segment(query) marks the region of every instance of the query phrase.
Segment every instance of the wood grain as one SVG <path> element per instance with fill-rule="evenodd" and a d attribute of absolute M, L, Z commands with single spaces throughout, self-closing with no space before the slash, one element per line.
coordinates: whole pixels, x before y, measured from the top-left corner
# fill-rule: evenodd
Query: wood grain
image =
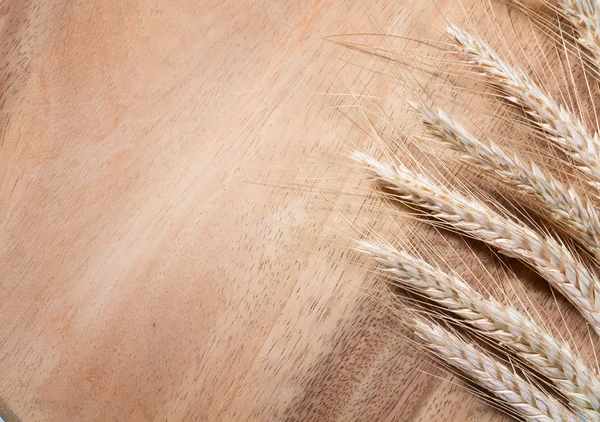
<path fill-rule="evenodd" d="M 361 66 L 353 66 L 342 59 L 341 49 L 323 38 L 339 33 L 384 32 L 439 40 L 448 16 L 463 16 L 458 1 L 426 2 L 415 0 L 356 2 L 330 0 L 258 2 L 231 1 L 79 1 L 9 0 L 0 3 L 0 283 L 4 297 L 0 304 L 0 414 L 6 421 L 185 420 L 288 420 L 501 421 L 507 418 L 457 386 L 425 372 L 443 375 L 410 346 L 378 329 L 391 318 L 361 288 L 374 282 L 367 272 L 350 264 L 346 250 L 315 241 L 341 217 L 315 198 L 329 183 L 319 177 L 325 166 L 315 166 L 313 183 L 302 189 L 283 187 L 278 175 L 296 176 L 298 156 L 317 156 L 323 151 L 344 152 L 355 135 L 353 124 L 331 109 L 335 101 L 319 93 L 351 90 L 368 78 L 372 94 L 385 98 L 391 90 Z"/>

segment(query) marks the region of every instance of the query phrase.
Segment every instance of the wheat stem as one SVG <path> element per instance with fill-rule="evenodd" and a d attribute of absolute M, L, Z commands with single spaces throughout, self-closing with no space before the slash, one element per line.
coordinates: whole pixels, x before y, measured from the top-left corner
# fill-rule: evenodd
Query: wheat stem
<path fill-rule="evenodd" d="M 471 62 L 482 69 L 493 83 L 506 94 L 506 99 L 516 105 L 523 108 L 536 124 L 542 129 L 553 144 L 559 147 L 572 158 L 576 168 L 587 176 L 591 185 L 600 188 L 600 139 L 597 133 L 591 133 L 580 120 L 562 105 L 558 104 L 554 99 L 543 90 L 523 71 L 511 66 L 502 60 L 497 53 L 484 42 L 462 31 L 454 25 L 449 25 L 447 31 L 457 45 L 459 52 Z"/>
<path fill-rule="evenodd" d="M 531 162 L 527 162 L 514 153 L 508 153 L 493 142 L 484 143 L 472 135 L 463 127 L 451 119 L 447 114 L 440 110 L 436 112 L 426 106 L 414 105 L 421 113 L 422 119 L 425 124 L 437 138 L 464 154 L 463 157 L 506 184 L 525 194 L 532 195 L 552 219 L 582 243 L 596 258 L 600 259 L 600 217 L 596 209 L 575 190 L 559 181 L 547 171 L 543 170 Z"/>
<path fill-rule="evenodd" d="M 408 253 L 400 251 L 385 243 L 374 241 L 358 241 L 356 250 L 375 259 L 383 268 L 401 286 L 426 296 L 463 318 L 470 324 L 500 344 L 508 346 L 536 370 L 551 380 L 573 405 L 585 412 L 589 420 L 600 421 L 600 380 L 592 373 L 579 355 L 572 350 L 568 343 L 556 340 L 548 331 L 535 322 L 512 307 L 507 307 L 492 298 L 486 299 L 457 275 L 447 273 Z"/>
<path fill-rule="evenodd" d="M 477 383 L 511 406 L 526 419 L 536 421 L 563 421 L 574 422 L 578 420 L 555 399 L 517 374 L 506 366 L 497 361 L 438 324 L 417 317 L 414 321 L 414 333 L 424 341 L 429 349 L 441 358 L 469 376 Z"/>
<path fill-rule="evenodd" d="M 369 155 L 356 150 L 350 157 L 362 166 L 394 193 L 397 199 L 420 207 L 449 226 L 490 245 L 506 256 L 517 258 L 529 265 L 567 298 L 582 314 L 600 335 L 600 283 L 596 276 L 564 246 L 551 236 L 543 236 L 526 226 L 502 216 L 480 201 L 467 198 L 463 195 L 431 181 L 426 175 L 413 172 L 401 164 L 381 162 Z"/>

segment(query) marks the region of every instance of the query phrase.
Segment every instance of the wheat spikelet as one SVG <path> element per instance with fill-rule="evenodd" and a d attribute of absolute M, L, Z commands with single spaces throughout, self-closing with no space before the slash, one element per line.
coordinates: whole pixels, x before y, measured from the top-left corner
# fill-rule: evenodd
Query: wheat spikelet
<path fill-rule="evenodd" d="M 598 13 L 600 6 L 595 0 L 558 0 L 558 6 L 563 14 L 577 30 L 579 35 L 578 42 L 592 54 L 596 62 L 600 64 L 600 16 Z"/>
<path fill-rule="evenodd" d="M 600 259 L 600 217 L 596 209 L 576 191 L 571 186 L 566 186 L 549 173 L 531 162 L 526 162 L 514 153 L 509 154 L 492 142 L 484 143 L 472 135 L 463 127 L 454 121 L 440 109 L 436 112 L 425 106 L 414 104 L 414 107 L 420 110 L 423 121 L 436 137 L 462 153 L 464 157 L 508 185 L 514 187 L 519 191 L 534 196 L 538 204 L 547 211 L 551 218 L 582 243 L 596 258 Z"/>
<path fill-rule="evenodd" d="M 500 344 L 509 346 L 513 350 L 536 370 L 547 377 L 568 397 L 570 402 L 583 411 L 590 420 L 600 421 L 600 381 L 589 369 L 580 356 L 574 352 L 566 342 L 559 342 L 545 329 L 512 307 L 508 307 L 493 299 L 486 299 L 459 277 L 445 272 L 412 255 L 394 248 L 382 242 L 368 241 L 357 242 L 356 250 L 373 258 L 402 286 L 426 296 L 462 317 L 469 323 Z"/>
<path fill-rule="evenodd" d="M 506 99 L 524 109 L 533 120 L 545 133 L 550 141 L 559 147 L 571 157 L 577 169 L 587 176 L 591 185 L 600 188 L 600 139 L 597 133 L 591 134 L 583 123 L 562 105 L 558 104 L 553 98 L 536 85 L 526 73 L 509 65 L 499 57 L 497 53 L 482 41 L 462 31 L 454 25 L 449 25 L 447 31 L 456 44 L 461 54 L 473 63 L 483 69 L 491 81 L 506 94 Z"/>
<path fill-rule="evenodd" d="M 576 422 L 576 417 L 564 408 L 558 401 L 505 366 L 441 326 L 417 317 L 414 321 L 414 331 L 417 336 L 426 342 L 426 346 L 438 356 L 469 376 L 476 382 L 512 407 L 526 419 L 536 421 L 563 421 Z"/>
<path fill-rule="evenodd" d="M 413 172 L 401 164 L 384 163 L 360 151 L 355 151 L 350 157 L 362 166 L 394 193 L 397 199 L 420 207 L 449 226 L 482 241 L 490 245 L 506 256 L 517 258 L 529 265 L 572 302 L 600 335 L 600 283 L 596 276 L 565 247 L 552 237 L 540 235 L 530 228 L 502 216 L 481 202 L 476 200 L 467 198 L 461 194 L 431 181 L 426 175 Z"/>

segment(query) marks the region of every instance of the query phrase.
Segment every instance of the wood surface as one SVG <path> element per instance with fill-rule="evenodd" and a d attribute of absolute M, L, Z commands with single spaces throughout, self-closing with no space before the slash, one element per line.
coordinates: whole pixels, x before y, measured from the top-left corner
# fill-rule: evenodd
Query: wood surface
<path fill-rule="evenodd" d="M 352 123 L 336 112 L 337 98 L 325 94 L 355 89 L 367 79 L 372 94 L 384 99 L 391 90 L 366 68 L 345 61 L 343 48 L 323 39 L 334 34 L 365 32 L 391 33 L 412 37 L 440 39 L 449 16 L 462 17 L 476 2 L 405 0 L 360 2 L 328 0 L 302 1 L 95 0 L 85 1 L 7 0 L 0 2 L 0 282 L 0 416 L 6 421 L 314 421 L 502 421 L 508 418 L 475 398 L 405 342 L 379 329 L 391 318 L 363 289 L 375 283 L 368 271 L 352 263 L 348 250 L 322 240 L 342 217 L 319 197 L 331 185 L 322 176 L 329 167 L 317 159 L 316 165 L 297 165 L 299 158 L 348 151 L 359 138 Z M 311 181 L 300 187 L 287 183 L 299 174 Z"/>

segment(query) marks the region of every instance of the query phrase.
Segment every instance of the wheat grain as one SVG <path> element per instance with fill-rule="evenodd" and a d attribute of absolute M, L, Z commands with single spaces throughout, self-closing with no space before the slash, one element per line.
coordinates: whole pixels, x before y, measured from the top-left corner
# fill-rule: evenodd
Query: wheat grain
<path fill-rule="evenodd" d="M 572 158 L 575 167 L 588 177 L 590 184 L 600 189 L 600 139 L 597 133 L 591 133 L 580 120 L 562 105 L 558 103 L 536 84 L 532 80 L 526 73 L 508 64 L 500 58 L 498 54 L 484 42 L 462 31 L 457 26 L 450 24 L 446 30 L 456 44 L 461 54 L 474 64 L 482 69 L 493 83 L 506 94 L 506 99 L 516 105 L 523 108 L 532 119 L 545 133 L 550 141 L 559 147 Z"/>
<path fill-rule="evenodd" d="M 514 153 L 508 153 L 493 142 L 484 143 L 472 135 L 463 127 L 451 119 L 447 114 L 440 110 L 436 112 L 423 105 L 413 104 L 420 112 L 424 123 L 436 137 L 462 153 L 464 158 L 478 166 L 506 184 L 515 188 L 519 191 L 533 196 L 537 199 L 537 203 L 547 212 L 550 217 L 584 245 L 596 258 L 600 259 L 600 217 L 596 209 L 573 188 L 562 183 L 549 173 L 531 162 L 527 162 Z"/>
<path fill-rule="evenodd" d="M 534 269 L 569 300 L 582 314 L 600 335 L 600 283 L 596 276 L 564 246 L 551 236 L 543 236 L 528 227 L 502 216 L 480 201 L 467 198 L 463 195 L 431 181 L 426 175 L 413 172 L 401 164 L 381 162 L 369 155 L 356 150 L 350 157 L 362 166 L 394 193 L 396 199 L 418 206 L 449 226 L 475 238 L 485 242 L 507 256 L 519 259 Z"/>
<path fill-rule="evenodd" d="M 438 324 L 416 317 L 414 321 L 414 333 L 425 342 L 427 347 L 438 356 L 470 377 L 477 383 L 514 408 L 516 412 L 529 420 L 538 421 L 565 421 L 574 422 L 578 420 L 555 399 L 534 385 L 528 382 L 512 370 Z"/>
<path fill-rule="evenodd" d="M 428 297 L 463 318 L 469 323 L 502 345 L 507 345 L 536 370 L 550 379 L 570 401 L 574 405 L 584 411 L 589 420 L 600 421 L 600 381 L 589 369 L 580 356 L 572 350 L 568 343 L 556 340 L 548 331 L 535 322 L 512 307 L 505 306 L 492 298 L 486 299 L 457 275 L 449 274 L 408 253 L 396 249 L 382 242 L 370 241 L 358 241 L 356 250 L 374 258 L 399 285 Z"/>

